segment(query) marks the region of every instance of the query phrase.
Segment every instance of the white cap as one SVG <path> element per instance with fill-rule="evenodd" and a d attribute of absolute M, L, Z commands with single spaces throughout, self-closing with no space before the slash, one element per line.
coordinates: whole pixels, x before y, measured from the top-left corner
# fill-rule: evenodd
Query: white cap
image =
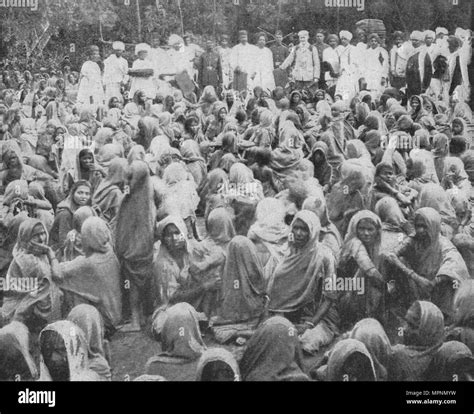
<path fill-rule="evenodd" d="M 309 37 L 309 32 L 307 30 L 303 30 L 299 32 L 298 35 L 299 37 L 304 36 Z"/>
<path fill-rule="evenodd" d="M 151 48 L 150 47 L 148 44 L 144 43 L 139 43 L 141 44 L 136 45 L 135 50 L 135 55 L 139 55 L 138 54 L 143 51 L 145 52 L 149 52 Z"/>
<path fill-rule="evenodd" d="M 438 27 L 437 29 L 436 27 L 435 33 L 436 31 L 436 35 L 441 34 L 449 35 L 448 34 L 448 30 L 446 28 L 442 27 Z"/>
<path fill-rule="evenodd" d="M 168 43 L 171 46 L 173 46 L 177 44 L 184 44 L 184 42 L 183 38 L 176 34 L 172 34 L 169 38 Z"/>
<path fill-rule="evenodd" d="M 422 32 L 418 31 L 413 31 L 410 36 L 410 40 L 414 40 L 423 41 L 424 39 L 424 34 Z"/>
<path fill-rule="evenodd" d="M 125 46 L 123 42 L 119 41 L 114 41 L 112 45 L 113 50 L 124 51 L 125 51 Z"/>
<path fill-rule="evenodd" d="M 430 30 L 427 30 L 423 33 L 425 38 L 428 37 L 435 38 L 436 35 L 435 32 Z"/>

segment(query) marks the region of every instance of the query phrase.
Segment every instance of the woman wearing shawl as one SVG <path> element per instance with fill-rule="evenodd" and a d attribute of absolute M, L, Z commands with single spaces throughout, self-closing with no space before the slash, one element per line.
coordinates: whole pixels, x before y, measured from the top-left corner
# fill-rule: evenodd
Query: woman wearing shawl
<path fill-rule="evenodd" d="M 193 177 L 196 185 L 196 190 L 199 196 L 201 194 L 206 181 L 207 173 L 207 166 L 205 161 L 201 154 L 199 146 L 195 141 L 191 140 L 185 140 L 181 145 L 180 149 L 183 159 L 186 164 L 188 170 Z"/>
<path fill-rule="evenodd" d="M 228 351 L 222 348 L 210 348 L 203 352 L 197 366 L 196 379 L 195 381 L 208 382 L 219 382 L 240 381 L 240 372 L 238 364 L 233 355 Z"/>
<path fill-rule="evenodd" d="M 417 191 L 407 186 L 401 185 L 397 183 L 393 167 L 390 163 L 382 162 L 377 165 L 375 175 L 374 184 L 370 193 L 370 209 L 374 212 L 375 204 L 383 198 L 388 196 L 394 198 L 406 216 L 408 216 L 411 210 L 410 209 L 418 195 Z"/>
<path fill-rule="evenodd" d="M 451 240 L 458 230 L 458 220 L 453 206 L 452 205 L 448 195 L 444 189 L 438 185 L 429 183 L 423 186 L 419 195 L 417 204 L 417 208 L 423 208 L 428 207 L 434 209 L 441 217 L 441 234 L 450 240 Z"/>
<path fill-rule="evenodd" d="M 424 109 L 423 104 L 423 100 L 420 96 L 416 95 L 413 95 L 410 99 L 410 108 L 411 106 L 410 116 L 413 121 L 418 123 L 423 117 L 429 116 L 429 113 Z"/>
<path fill-rule="evenodd" d="M 454 315 L 452 325 L 447 329 L 446 340 L 459 341 L 463 343 L 472 351 L 474 348 L 474 280 L 467 280 L 460 284 L 459 288 L 455 294 L 453 307 L 454 311 Z"/>
<path fill-rule="evenodd" d="M 172 127 L 172 115 L 168 112 L 163 112 L 158 115 L 159 129 L 159 133 L 156 135 L 161 135 L 166 136 L 171 144 L 175 141 L 175 135 L 174 131 Z"/>
<path fill-rule="evenodd" d="M 210 252 L 196 244 L 194 240 L 188 240 L 188 232 L 184 222 L 179 216 L 171 215 L 159 222 L 157 229 L 157 235 L 161 242 L 154 256 L 153 267 L 152 289 L 155 311 L 152 318 L 152 329 L 155 335 L 159 335 L 163 326 L 169 307 L 177 303 L 184 302 L 203 308 L 211 313 L 214 312 L 212 299 L 216 297 L 215 292 L 220 287 L 220 274 L 216 274 L 216 268 L 222 265 L 225 260 L 225 253 L 221 250 Z"/>
<path fill-rule="evenodd" d="M 332 169 L 331 165 L 327 162 L 328 151 L 328 147 L 323 141 L 317 141 L 313 146 L 311 150 L 309 157 L 314 166 L 314 178 L 316 178 L 321 186 L 327 189 L 331 181 Z"/>
<path fill-rule="evenodd" d="M 382 233 L 382 224 L 378 216 L 367 210 L 362 210 L 352 217 L 341 253 L 337 271 L 338 279 L 345 281 L 353 278 L 354 288 L 344 292 L 339 301 L 339 307 L 341 314 L 341 319 L 349 326 L 353 323 L 365 317 L 374 317 L 380 320 L 383 318 L 385 289 L 384 277 L 381 273 L 381 260 L 380 249 Z"/>
<path fill-rule="evenodd" d="M 305 350 L 310 353 L 319 351 L 320 347 L 329 344 L 338 332 L 339 319 L 335 305 L 338 295 L 335 289 L 331 289 L 328 283 L 335 273 L 335 258 L 328 248 L 319 243 L 319 238 L 321 225 L 317 216 L 313 212 L 304 210 L 296 214 L 291 227 L 290 250 L 276 269 L 268 289 L 270 299 L 269 308 L 270 312 L 284 315 L 291 321 L 300 324 L 300 331 L 305 331 L 301 338 Z"/>
<path fill-rule="evenodd" d="M 262 267 L 258 258 L 256 248 L 250 240 L 242 236 L 237 236 L 229 243 L 226 263 L 222 278 L 222 303 L 219 312 L 219 318 L 215 325 L 243 324 L 252 325 L 262 314 L 264 310 L 265 281 Z"/>
<path fill-rule="evenodd" d="M 22 322 L 14 321 L 0 329 L 0 381 L 35 381 L 38 377 L 38 372 L 34 361 L 30 353 L 29 342 L 29 338 L 30 334 L 27 327 Z"/>
<path fill-rule="evenodd" d="M 0 183 L 4 188 L 11 182 L 17 180 L 26 180 L 28 183 L 36 180 L 44 182 L 52 180 L 52 176 L 28 165 L 24 164 L 21 157 L 21 153 L 19 149 L 6 149 L 3 153 L 2 160 L 5 169 L 0 174 Z"/>
<path fill-rule="evenodd" d="M 309 381 L 309 377 L 305 374 L 303 366 L 302 354 L 296 328 L 287 319 L 277 316 L 269 319 L 264 322 L 251 338 L 248 343 L 242 359 L 239 365 L 243 381 Z"/>
<path fill-rule="evenodd" d="M 181 163 L 173 162 L 165 169 L 163 177 L 167 187 L 166 193 L 162 204 L 158 213 L 159 218 L 168 215 L 175 214 L 180 215 L 185 222 L 188 229 L 187 236 L 199 239 L 196 226 L 196 211 L 198 207 L 200 199 L 196 190 L 196 185 L 192 176 L 186 170 L 185 166 Z"/>
<path fill-rule="evenodd" d="M 66 240 L 67 235 L 73 228 L 73 213 L 79 208 L 90 204 L 91 196 L 91 186 L 89 181 L 76 181 L 71 189 L 68 197 L 58 205 L 56 214 L 50 236 L 50 243 L 54 250 L 62 249 Z"/>
<path fill-rule="evenodd" d="M 140 301 L 144 294 L 144 290 L 150 279 L 153 257 L 153 238 L 156 213 L 154 203 L 153 189 L 150 179 L 148 164 L 138 160 L 130 163 L 126 173 L 125 194 L 118 213 L 116 231 L 115 250 L 121 266 L 123 280 L 130 280 L 130 303 L 132 314 L 131 324 L 123 328 L 125 330 L 140 331 L 140 311 L 141 305 Z"/>
<path fill-rule="evenodd" d="M 85 255 L 83 248 L 82 241 L 81 231 L 83 223 L 90 217 L 96 216 L 98 214 L 91 207 L 87 206 L 83 206 L 76 210 L 73 216 L 73 229 L 67 234 L 64 249 L 59 253 L 58 253 L 60 261 L 73 261 L 76 257 Z"/>
<path fill-rule="evenodd" d="M 222 101 L 218 101 L 214 104 L 213 113 L 213 118 L 209 121 L 208 125 L 205 126 L 204 131 L 206 138 L 211 141 L 214 141 L 217 136 L 223 131 L 224 127 L 227 122 L 227 109 L 225 103 L 221 102 Z"/>
<path fill-rule="evenodd" d="M 408 310 L 405 316 L 406 326 L 403 332 L 403 344 L 396 345 L 392 348 L 393 352 L 390 365 L 388 369 L 388 381 L 422 381 L 427 379 L 426 374 L 436 354 L 439 350 L 443 342 L 444 336 L 444 321 L 443 314 L 437 306 L 430 302 L 422 301 L 415 301 Z"/>
<path fill-rule="evenodd" d="M 405 218 L 396 200 L 391 197 L 384 197 L 378 201 L 375 206 L 374 211 L 380 218 L 382 222 L 382 240 L 380 249 L 381 253 L 389 253 L 397 248 L 407 235 L 411 233 L 411 227 L 409 223 Z"/>
<path fill-rule="evenodd" d="M 211 171 L 208 175 L 206 185 L 203 191 L 206 202 L 206 207 L 204 216 L 205 220 L 206 220 L 212 210 L 216 208 L 223 207 L 228 207 L 233 213 L 233 209 L 229 206 L 227 198 L 225 196 L 225 189 L 229 187 L 229 183 L 227 173 L 221 169 L 217 168 L 217 169 Z"/>
<path fill-rule="evenodd" d="M 68 381 L 72 382 L 93 381 L 101 381 L 101 377 L 89 367 L 89 348 L 83 332 L 77 325 L 70 321 L 62 320 L 53 323 L 47 326 L 41 331 L 39 339 L 41 352 L 40 373 L 40 382 L 49 381 L 59 382 Z"/>
<path fill-rule="evenodd" d="M 82 247 L 85 254 L 67 262 L 61 264 L 60 268 L 63 279 L 59 287 L 65 292 L 65 307 L 70 309 L 79 304 L 91 304 L 99 310 L 103 318 L 108 335 L 114 332 L 122 317 L 122 296 L 120 282 L 120 270 L 119 263 L 112 248 L 110 235 L 105 222 L 97 217 L 90 217 L 83 223 L 81 231 Z"/>
<path fill-rule="evenodd" d="M 311 211 L 317 215 L 320 221 L 321 227 L 319 239 L 320 243 L 330 249 L 334 256 L 336 263 L 338 262 L 343 240 L 342 239 L 340 234 L 336 227 L 329 219 L 328 210 L 324 196 L 321 192 L 319 196 L 309 197 L 305 200 L 302 206 L 302 210 L 307 210 Z"/>
<path fill-rule="evenodd" d="M 275 132 L 273 126 L 273 115 L 271 111 L 267 109 L 263 109 L 260 113 L 259 118 L 259 126 L 255 130 L 250 140 L 252 142 L 258 147 L 267 148 L 272 148 L 275 138 Z"/>
<path fill-rule="evenodd" d="M 143 116 L 145 117 L 140 118 L 137 125 L 138 127 L 138 131 L 137 135 L 134 139 L 136 143 L 143 146 L 145 150 L 149 150 L 148 149 L 152 140 L 155 136 L 160 135 L 160 130 L 158 122 L 156 118 L 148 116 Z M 168 114 L 171 118 L 171 114 Z"/>
<path fill-rule="evenodd" d="M 362 342 L 366 347 L 369 352 L 373 362 L 376 375 L 375 381 L 386 381 L 388 376 L 387 368 L 390 364 L 390 360 L 392 353 L 391 345 L 386 333 L 380 322 L 374 319 L 364 319 L 355 324 L 350 334 L 350 338 Z"/>
<path fill-rule="evenodd" d="M 281 261 L 288 248 L 288 240 L 289 228 L 284 221 L 286 212 L 285 207 L 281 201 L 273 198 L 265 198 L 257 204 L 256 215 L 256 221 L 250 228 L 247 237 L 255 244 L 260 261 L 263 267 L 265 281 L 268 283 L 276 267 Z"/>
<path fill-rule="evenodd" d="M 449 138 L 444 134 L 438 134 L 434 137 L 433 144 L 433 150 L 435 167 L 437 175 L 440 183 L 444 177 L 445 167 L 445 161 L 449 154 Z"/>
<path fill-rule="evenodd" d="M 254 179 L 253 172 L 248 167 L 241 163 L 236 163 L 231 167 L 229 175 L 229 188 L 224 189 L 227 202 L 234 210 L 235 218 L 234 223 L 237 234 L 242 235 L 247 235 L 250 226 L 253 222 L 257 204 L 264 198 L 262 185 L 259 181 Z"/>
<path fill-rule="evenodd" d="M 59 264 L 53 252 L 47 245 L 48 235 L 44 226 L 38 219 L 27 219 L 20 226 L 16 245 L 13 252 L 13 259 L 7 272 L 10 289 L 5 292 L 1 313 L 4 321 L 17 320 L 26 324 L 36 327 L 60 318 L 61 314 L 61 294 L 55 282 L 61 279 Z"/>
<path fill-rule="evenodd" d="M 111 372 L 109 356 L 107 355 L 108 349 L 108 342 L 105 338 L 105 331 L 102 317 L 97 309 L 90 305 L 82 304 L 73 308 L 67 317 L 67 320 L 75 324 L 83 333 L 88 346 L 89 369 L 97 373 L 102 381 L 110 381 L 112 376 Z"/>
<path fill-rule="evenodd" d="M 452 133 L 452 137 L 450 143 L 450 154 L 457 157 L 462 157 L 465 151 L 471 147 L 472 138 L 469 134 L 465 120 L 461 118 L 455 118 L 452 122 L 451 127 Z"/>
<path fill-rule="evenodd" d="M 368 204 L 366 193 L 367 187 L 366 175 L 363 168 L 347 161 L 342 165 L 344 172 L 342 180 L 333 187 L 327 198 L 327 203 L 330 221 L 334 223 L 342 237 L 345 236 L 349 223 L 353 215 L 360 211 L 365 209 Z"/>
<path fill-rule="evenodd" d="M 36 148 L 38 140 L 38 134 L 36 129 L 35 120 L 32 118 L 26 118 L 21 121 L 21 126 L 22 134 L 19 139 L 19 143 L 22 153 L 26 156 L 33 156 L 36 152 Z"/>
<path fill-rule="evenodd" d="M 405 239 L 396 250 L 385 255 L 388 263 L 387 274 L 394 275 L 396 294 L 401 305 L 406 307 L 415 300 L 430 300 L 440 308 L 449 321 L 452 316 L 452 310 L 455 288 L 463 281 L 469 278 L 468 270 L 460 254 L 448 239 L 441 235 L 441 216 L 432 208 L 421 208 L 415 212 L 414 223 L 416 234 Z"/>
<path fill-rule="evenodd" d="M 166 318 L 159 336 L 161 344 L 161 353 L 149 359 L 145 368 L 146 374 L 151 375 L 159 375 L 164 377 L 170 381 L 194 381 L 196 377 L 196 373 L 200 357 L 207 348 L 202 339 L 199 324 L 199 316 L 193 307 L 187 303 L 179 303 L 170 307 L 166 313 Z"/>
<path fill-rule="evenodd" d="M 425 377 L 427 381 L 447 382 L 452 381 L 472 381 L 474 374 L 474 358 L 472 352 L 464 343 L 456 341 L 450 341 L 444 343 L 436 353 Z"/>
<path fill-rule="evenodd" d="M 301 145 L 304 141 L 301 137 L 299 132 L 296 128 L 293 123 L 289 121 L 285 121 L 281 128 L 278 148 L 272 151 L 272 158 L 270 163 L 270 167 L 274 172 L 275 179 L 277 186 L 281 191 L 285 189 L 285 180 L 290 177 L 294 177 L 299 168 L 299 165 L 304 156 Z"/>
<path fill-rule="evenodd" d="M 319 369 L 316 374 L 317 378 L 323 381 L 348 382 L 368 382 L 377 381 L 377 374 L 373 359 L 364 342 L 351 338 L 349 339 L 344 339 L 337 343 L 330 353 L 327 364 Z"/>
<path fill-rule="evenodd" d="M 125 175 L 127 168 L 127 160 L 120 158 L 115 158 L 110 164 L 107 177 L 100 183 L 93 195 L 91 202 L 95 210 L 98 210 L 101 217 L 108 225 L 111 231 L 113 239 L 115 239 L 115 233 L 117 222 L 118 214 L 124 195 L 122 191 L 125 180 Z"/>
<path fill-rule="evenodd" d="M 232 165 L 238 162 L 237 155 L 238 154 L 237 137 L 235 133 L 227 132 L 222 135 L 221 144 L 221 148 L 215 151 L 211 156 L 209 160 L 208 167 L 210 171 L 219 168 L 223 169 L 228 174 Z"/>
<path fill-rule="evenodd" d="M 448 192 L 460 193 L 466 195 L 464 196 L 469 197 L 471 192 L 471 184 L 469 180 L 468 176 L 464 168 L 464 165 L 461 159 L 456 157 L 447 157 L 445 160 L 445 169 L 443 178 L 441 184 L 444 189 Z"/>

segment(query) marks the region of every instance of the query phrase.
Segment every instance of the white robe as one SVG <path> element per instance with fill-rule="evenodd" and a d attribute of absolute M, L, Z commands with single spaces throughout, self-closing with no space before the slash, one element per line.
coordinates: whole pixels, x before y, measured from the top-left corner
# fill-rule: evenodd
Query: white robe
<path fill-rule="evenodd" d="M 370 48 L 364 51 L 362 60 L 364 77 L 367 83 L 367 90 L 375 92 L 375 97 L 380 96 L 386 86 L 386 84 L 382 86 L 382 78 L 388 79 L 389 65 L 389 57 L 387 51 L 381 47 L 374 48 L 376 49 Z"/>
<path fill-rule="evenodd" d="M 336 49 L 331 48 L 333 47 L 328 47 L 323 50 L 323 62 L 330 64 L 335 74 L 339 74 L 340 70 L 339 56 Z M 333 78 L 328 70 L 327 72 L 326 70 L 324 79 L 328 87 L 334 86 L 337 82 L 337 78 Z"/>
<path fill-rule="evenodd" d="M 256 76 L 254 80 L 254 88 L 258 86 L 262 87 L 265 90 L 271 92 L 276 88 L 273 72 L 274 65 L 273 60 L 273 55 L 270 49 L 265 47 L 261 49 L 257 47 L 256 54 L 256 64 L 255 68 L 256 72 Z"/>
<path fill-rule="evenodd" d="M 148 98 L 153 99 L 156 97 L 156 92 L 155 83 L 152 76 L 144 78 L 145 77 L 132 77 L 131 86 L 129 94 L 130 98 L 133 98 L 134 94 L 139 90 L 143 90 Z M 149 57 L 143 60 L 139 59 L 135 60 L 133 64 L 132 69 L 154 69 L 153 61 Z"/>
<path fill-rule="evenodd" d="M 105 86 L 105 97 L 107 104 L 113 96 L 122 101 L 122 96 L 120 92 L 120 88 L 122 83 L 128 82 L 128 64 L 127 60 L 122 57 L 118 57 L 114 54 L 111 54 L 104 62 L 104 71 L 103 82 Z"/>
<path fill-rule="evenodd" d="M 338 80 L 336 88 L 336 94 L 341 95 L 344 100 L 350 101 L 359 91 L 359 84 L 358 82 L 361 76 L 360 69 L 360 51 L 354 45 L 343 46 L 341 45 L 336 48 L 340 59 L 341 74 Z"/>
<path fill-rule="evenodd" d="M 82 65 L 80 76 L 81 76 L 78 90 L 77 101 L 78 105 L 104 105 L 105 101 L 104 89 L 103 88 L 101 71 L 99 65 L 96 63 L 91 61 L 87 61 Z"/>

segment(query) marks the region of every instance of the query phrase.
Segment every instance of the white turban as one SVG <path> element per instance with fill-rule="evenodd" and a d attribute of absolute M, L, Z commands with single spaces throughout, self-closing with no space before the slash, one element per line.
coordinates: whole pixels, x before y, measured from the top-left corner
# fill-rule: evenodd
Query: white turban
<path fill-rule="evenodd" d="M 435 31 L 437 35 L 439 34 L 443 34 L 448 35 L 448 31 L 447 29 L 442 27 L 437 27 Z"/>
<path fill-rule="evenodd" d="M 434 39 L 436 36 L 435 32 L 430 30 L 427 30 L 423 33 L 425 38 L 428 37 L 430 37 Z"/>
<path fill-rule="evenodd" d="M 141 52 L 149 52 L 150 50 L 150 46 L 148 44 L 144 43 L 139 43 L 141 44 L 136 45 L 135 50 L 135 55 L 137 55 Z"/>
<path fill-rule="evenodd" d="M 299 37 L 304 36 L 309 37 L 309 32 L 305 30 L 303 30 L 299 32 L 298 35 Z"/>
<path fill-rule="evenodd" d="M 339 36 L 341 39 L 344 38 L 350 41 L 352 40 L 353 36 L 351 32 L 343 30 L 344 31 L 340 31 Z"/>
<path fill-rule="evenodd" d="M 176 34 L 172 34 L 169 38 L 168 43 L 171 46 L 173 46 L 177 44 L 184 44 L 184 40 L 180 36 Z"/>
<path fill-rule="evenodd" d="M 415 40 L 422 41 L 424 40 L 424 36 L 422 32 L 418 31 L 413 31 L 410 36 L 410 40 Z"/>
<path fill-rule="evenodd" d="M 114 43 L 113 41 L 112 48 L 113 50 L 124 51 L 125 51 L 125 46 L 123 42 L 119 41 L 115 41 Z"/>

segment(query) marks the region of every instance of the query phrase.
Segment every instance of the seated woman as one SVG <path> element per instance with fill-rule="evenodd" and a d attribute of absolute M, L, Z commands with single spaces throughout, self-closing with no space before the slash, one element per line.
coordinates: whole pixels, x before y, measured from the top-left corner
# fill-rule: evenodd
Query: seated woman
<path fill-rule="evenodd" d="M 210 382 L 219 382 L 240 381 L 240 372 L 239 367 L 232 353 L 222 348 L 210 348 L 203 352 L 197 366 L 196 379 L 195 381 Z"/>
<path fill-rule="evenodd" d="M 194 381 L 196 377 L 196 373 L 199 360 L 206 348 L 201 336 L 199 325 L 199 318 L 197 313 L 191 305 L 187 303 L 178 303 L 168 308 L 166 315 L 159 337 L 161 345 L 161 353 L 149 359 L 146 364 L 144 372 L 148 375 L 157 375 L 162 376 L 170 381 Z"/>
<path fill-rule="evenodd" d="M 65 295 L 64 306 L 68 311 L 80 304 L 90 304 L 96 307 L 103 317 L 108 337 L 112 334 L 121 320 L 122 314 L 122 294 L 121 289 L 120 266 L 112 247 L 110 234 L 104 221 L 97 217 L 89 217 L 83 224 L 81 230 L 82 247 L 85 255 L 80 256 L 69 262 L 61 263 L 60 270 L 63 279 L 59 285 Z"/>
<path fill-rule="evenodd" d="M 446 340 L 459 341 L 465 344 L 472 352 L 474 349 L 474 280 L 465 280 L 459 287 L 455 295 L 453 307 L 454 311 L 454 315 L 451 326 L 447 329 Z"/>
<path fill-rule="evenodd" d="M 48 235 L 43 224 L 37 219 L 27 219 L 20 225 L 17 242 L 13 252 L 13 259 L 7 272 L 10 289 L 5 292 L 1 314 L 4 321 L 8 323 L 13 320 L 25 323 L 30 328 L 40 329 L 47 323 L 59 319 L 61 315 L 61 293 L 55 282 L 61 279 L 59 264 L 51 248 L 47 245 Z"/>
<path fill-rule="evenodd" d="M 393 352 L 390 365 L 388 369 L 388 381 L 422 381 L 427 379 L 426 374 L 436 354 L 439 350 L 443 342 L 444 336 L 444 320 L 443 315 L 439 308 L 431 302 L 421 301 L 415 301 L 408 310 L 405 316 L 406 326 L 403 331 L 403 344 L 396 345 L 392 348 Z"/>
<path fill-rule="evenodd" d="M 474 374 L 474 358 L 472 352 L 464 343 L 456 341 L 450 341 L 444 343 L 436 353 L 430 366 L 425 376 L 425 380 L 430 381 L 444 382 L 457 381 L 472 381 Z"/>
<path fill-rule="evenodd" d="M 93 152 L 89 148 L 85 148 L 78 152 L 76 160 L 76 165 L 67 172 L 62 182 L 64 194 L 69 194 L 69 190 L 73 187 L 76 182 L 84 180 L 89 182 L 91 187 L 91 194 L 95 191 L 100 183 L 106 177 L 105 171 L 96 163 Z"/>
<path fill-rule="evenodd" d="M 204 295 L 218 291 L 221 279 L 214 274 L 208 279 L 200 280 L 191 270 L 196 271 L 193 267 L 194 261 L 194 248 L 198 245 L 187 238 L 187 228 L 180 216 L 169 216 L 158 223 L 156 233 L 160 242 L 154 255 L 151 294 L 155 311 L 152 317 L 152 330 L 155 337 L 159 336 L 168 312 L 169 307 L 177 303 L 185 302 L 196 306 L 202 303 Z M 220 252 L 221 258 L 225 259 L 224 253 Z"/>
<path fill-rule="evenodd" d="M 321 370 L 320 379 L 328 381 L 345 382 L 355 382 L 359 381 L 363 382 L 376 381 L 377 377 L 372 357 L 364 343 L 355 339 L 344 339 L 337 343 L 331 351 L 328 361 L 327 366 Z"/>
<path fill-rule="evenodd" d="M 96 372 L 89 368 L 89 355 L 87 342 L 81 329 L 71 321 L 61 320 L 47 326 L 41 331 L 39 339 L 41 355 L 40 368 L 40 382 L 48 381 L 59 382 L 63 382 L 68 381 L 73 382 L 102 381 Z"/>
<path fill-rule="evenodd" d="M 264 198 L 262 185 L 259 181 L 255 180 L 252 171 L 242 163 L 236 163 L 231 167 L 229 175 L 229 187 L 225 194 L 228 204 L 234 209 L 235 217 L 234 225 L 237 234 L 242 235 L 247 235 L 250 227 L 253 221 L 257 204 Z"/>
<path fill-rule="evenodd" d="M 222 300 L 218 315 L 213 321 L 213 332 L 218 342 L 224 343 L 236 338 L 250 336 L 264 311 L 266 290 L 263 270 L 254 244 L 244 236 L 236 236 L 229 244 L 227 258 L 222 278 Z"/>
<path fill-rule="evenodd" d="M 406 216 L 409 216 L 418 193 L 418 192 L 411 188 L 397 183 L 392 164 L 382 162 L 377 165 L 374 182 L 370 195 L 370 208 L 373 212 L 378 201 L 387 196 L 392 197 L 395 199 Z"/>
<path fill-rule="evenodd" d="M 341 313 L 341 318 L 348 327 L 362 318 L 370 317 L 382 320 L 384 316 L 384 303 L 385 285 L 384 278 L 381 272 L 382 259 L 380 253 L 380 249 L 382 233 L 382 224 L 379 217 L 367 209 L 356 214 L 351 220 L 341 253 L 340 259 L 337 270 L 337 278 L 344 282 L 343 293 L 339 301 L 339 309 Z M 351 279 L 352 287 L 346 283 Z"/>
<path fill-rule="evenodd" d="M 304 333 L 301 338 L 304 350 L 308 352 L 317 352 L 321 347 L 329 344 L 338 333 L 339 318 L 336 308 L 336 302 L 338 295 L 336 289 L 331 289 L 330 283 L 335 273 L 335 258 L 328 248 L 319 243 L 320 221 L 313 212 L 304 210 L 297 213 L 291 225 L 290 250 L 283 260 L 277 267 L 268 288 L 270 300 L 268 308 L 271 313 L 283 315 L 293 322 L 298 324 L 299 332 Z"/>
<path fill-rule="evenodd" d="M 447 157 L 445 160 L 445 169 L 441 185 L 446 191 L 450 190 L 456 192 L 460 192 L 464 194 L 468 197 L 470 196 L 471 188 L 471 184 L 468 176 L 465 170 L 464 165 L 461 159 L 456 157 Z"/>
<path fill-rule="evenodd" d="M 75 211 L 81 207 L 90 205 L 91 197 L 91 187 L 88 181 L 77 181 L 72 187 L 68 197 L 58 205 L 57 211 L 50 236 L 50 244 L 54 251 L 63 250 L 67 235 L 73 228 L 73 216 Z"/>
<path fill-rule="evenodd" d="M 390 364 L 392 352 L 390 341 L 382 325 L 376 319 L 364 319 L 355 324 L 350 334 L 350 338 L 362 342 L 366 347 L 369 352 L 373 362 L 376 375 L 376 381 L 386 381 L 388 375 L 387 368 Z"/>
<path fill-rule="evenodd" d="M 66 237 L 65 246 L 63 250 L 58 252 L 58 258 L 61 262 L 74 260 L 76 257 L 85 255 L 82 244 L 82 240 L 81 231 L 83 223 L 90 217 L 96 216 L 96 212 L 92 208 L 88 206 L 84 206 L 79 208 L 73 215 L 73 229 L 68 233 Z"/>
<path fill-rule="evenodd" d="M 221 169 L 215 169 L 210 172 L 208 176 L 206 186 L 204 191 L 203 189 L 203 197 L 205 193 L 206 205 L 204 217 L 206 220 L 212 210 L 216 208 L 223 207 L 228 207 L 233 214 L 233 209 L 228 206 L 228 201 L 225 196 L 226 190 L 229 187 L 227 174 Z"/>
<path fill-rule="evenodd" d="M 287 319 L 277 316 L 269 319 L 264 322 L 250 339 L 241 361 L 239 365 L 243 381 L 309 381 L 309 378 L 304 371 L 302 353 L 298 339 L 296 328 Z"/>
<path fill-rule="evenodd" d="M 112 376 L 110 365 L 110 356 L 108 346 L 108 342 L 105 338 L 105 331 L 102 317 L 97 309 L 90 305 L 82 304 L 73 308 L 67 317 L 67 320 L 71 321 L 81 329 L 88 345 L 88 349 L 89 369 L 97 373 L 102 381 L 110 381 Z"/>
<path fill-rule="evenodd" d="M 441 217 L 440 230 L 442 235 L 448 239 L 451 240 L 457 232 L 458 228 L 458 222 L 455 211 L 449 199 L 448 195 L 444 189 L 438 185 L 434 184 L 427 184 L 422 187 L 416 206 L 418 209 L 425 208 L 430 208 L 435 210 Z"/>
<path fill-rule="evenodd" d="M 347 231 L 350 221 L 354 214 L 366 208 L 368 202 L 366 194 L 367 186 L 367 182 L 363 172 L 360 167 L 346 163 L 342 166 L 346 166 L 344 174 L 341 181 L 334 185 L 327 198 L 327 203 L 330 221 L 334 223 L 341 236 L 344 237 Z"/>
<path fill-rule="evenodd" d="M 279 190 L 275 182 L 273 171 L 269 166 L 271 161 L 271 149 L 257 148 L 254 153 L 255 157 L 255 163 L 250 166 L 250 168 L 256 180 L 260 181 L 262 185 L 263 189 L 263 193 L 265 197 L 274 197 Z"/>
<path fill-rule="evenodd" d="M 91 202 L 95 209 L 99 210 L 101 218 L 108 224 L 114 239 L 118 213 L 124 195 L 122 190 L 123 190 L 125 179 L 125 174 L 127 167 L 127 160 L 120 158 L 115 158 L 110 164 L 107 177 L 101 182 L 93 194 Z"/>
<path fill-rule="evenodd" d="M 431 208 L 421 208 L 415 212 L 414 222 L 415 234 L 407 238 L 392 252 L 385 255 L 387 267 L 386 272 L 394 277 L 397 301 L 405 310 L 414 300 L 430 300 L 441 309 L 446 319 L 450 321 L 453 315 L 452 307 L 455 290 L 458 285 L 469 278 L 468 270 L 460 254 L 449 240 L 442 236 L 440 231 L 441 225 L 441 218 L 437 211 Z"/>
<path fill-rule="evenodd" d="M 412 233 L 412 226 L 405 218 L 396 200 L 392 197 L 385 197 L 380 200 L 377 203 L 374 210 L 382 222 L 382 234 L 380 250 L 382 254 L 385 253 L 389 253 L 396 249 L 408 234 Z"/>
<path fill-rule="evenodd" d="M 255 245 L 257 250 L 257 254 L 263 267 L 264 278 L 267 284 L 275 270 L 276 266 L 280 263 L 288 248 L 288 240 L 289 228 L 284 221 L 286 212 L 283 203 L 279 200 L 272 198 L 265 198 L 257 204 L 256 215 L 256 221 L 250 228 L 247 236 Z"/>
<path fill-rule="evenodd" d="M 38 377 L 38 372 L 34 361 L 30 353 L 29 342 L 29 332 L 27 327 L 19 321 L 14 321 L 0 329 L 0 381 L 35 381 Z"/>
<path fill-rule="evenodd" d="M 314 167 L 314 177 L 318 180 L 320 185 L 327 191 L 329 187 L 331 180 L 332 172 L 332 168 L 327 160 L 329 148 L 328 148 L 327 144 L 321 141 L 317 141 L 312 147 L 311 152 L 309 156 L 309 160 L 313 163 Z"/>
<path fill-rule="evenodd" d="M 302 206 L 302 210 L 307 210 L 311 211 L 317 215 L 320 221 L 321 227 L 319 242 L 330 249 L 334 256 L 336 263 L 339 261 L 339 257 L 343 241 L 339 232 L 335 225 L 330 221 L 325 197 L 321 192 L 318 197 L 308 197 L 304 202 Z"/>
<path fill-rule="evenodd" d="M 35 217 L 39 219 L 45 226 L 48 232 L 50 232 L 54 221 L 54 216 L 53 207 L 50 201 L 46 197 L 45 190 L 39 182 L 33 181 L 28 186 L 28 190 L 29 196 L 28 203 L 32 206 L 35 211 Z"/>

